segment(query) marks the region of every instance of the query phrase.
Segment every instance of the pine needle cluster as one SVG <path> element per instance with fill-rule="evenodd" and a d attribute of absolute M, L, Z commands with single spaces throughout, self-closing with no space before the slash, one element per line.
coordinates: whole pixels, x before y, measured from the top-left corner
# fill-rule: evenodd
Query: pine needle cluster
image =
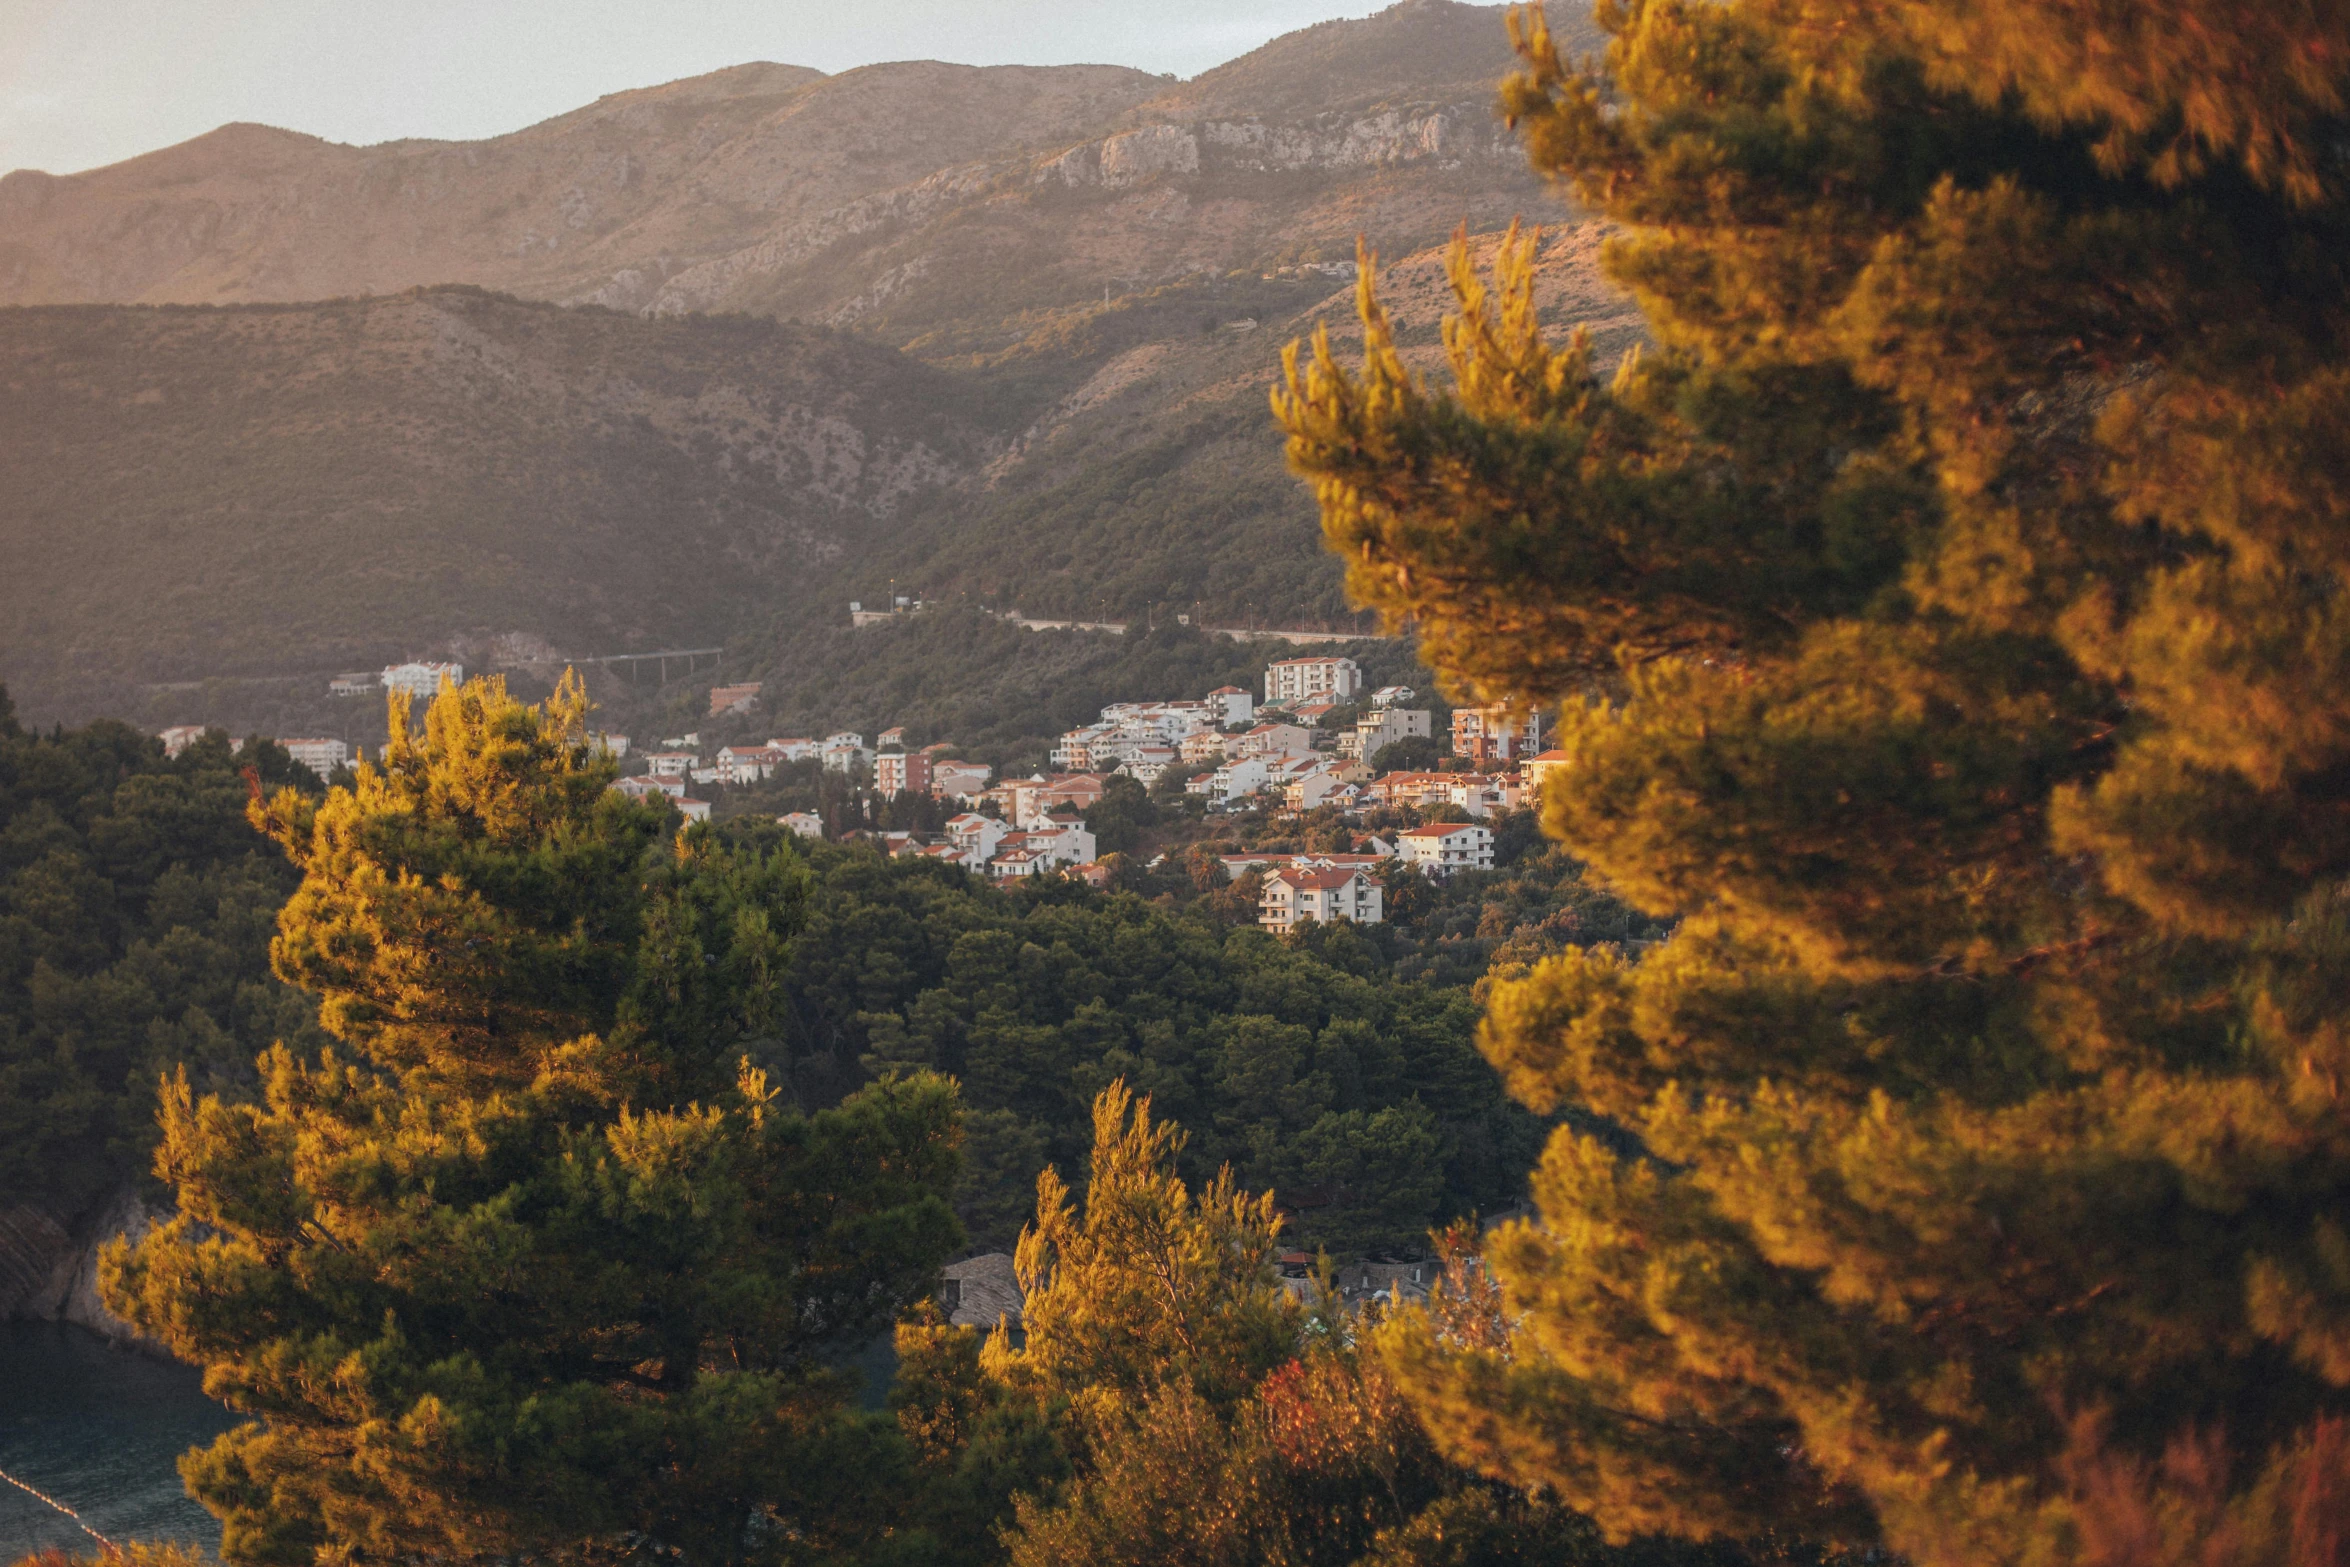
<path fill-rule="evenodd" d="M 1461 695 L 1558 706 L 1570 768 L 1546 799 L 1546 827 L 1642 909 L 1681 921 L 1642 961 L 1572 950 L 1494 988 L 1483 1046 L 1525 1103 L 1598 1110 L 1638 1145 L 1558 1132 L 1534 1178 L 1542 1218 L 1502 1232 L 1492 1262 L 1524 1327 L 1508 1349 L 1394 1338 L 1393 1364 L 1450 1452 L 1589 1509 L 1611 1533 L 1797 1537 L 1892 1549 L 1919 1563 L 2331 1561 L 2350 1516 L 2340 1421 L 2350 1401 L 2350 1155 L 2341 1100 L 2350 1047 L 2350 207 L 2343 158 L 2350 10 L 2077 0 L 1617 0 L 1605 61 L 1566 61 L 1531 8 L 1504 103 L 1539 166 L 1618 229 L 1606 261 L 1645 309 L 1658 347 L 1603 374 L 1583 342 L 1546 339 L 1532 305 L 1538 238 L 1513 236 L 1490 283 L 1456 254 L 1447 389 L 1412 373 L 1363 270 L 1364 361 L 1293 355 L 1274 405 L 1358 600 L 1405 624 Z"/>

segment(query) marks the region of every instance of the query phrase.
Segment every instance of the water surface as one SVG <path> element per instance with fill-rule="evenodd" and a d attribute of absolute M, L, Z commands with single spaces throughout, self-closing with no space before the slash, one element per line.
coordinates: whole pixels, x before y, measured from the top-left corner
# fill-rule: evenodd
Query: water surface
<path fill-rule="evenodd" d="M 98 1336 L 66 1324 L 0 1321 L 0 1469 L 77 1510 L 95 1529 L 117 1541 L 186 1541 L 217 1549 L 218 1523 L 185 1496 L 175 1465 L 180 1452 L 210 1440 L 234 1421 L 230 1411 L 203 1396 L 195 1370 L 112 1349 Z M 0 1484 L 0 1563 L 49 1545 L 83 1550 L 95 1544 L 72 1523 L 12 1486 Z"/>

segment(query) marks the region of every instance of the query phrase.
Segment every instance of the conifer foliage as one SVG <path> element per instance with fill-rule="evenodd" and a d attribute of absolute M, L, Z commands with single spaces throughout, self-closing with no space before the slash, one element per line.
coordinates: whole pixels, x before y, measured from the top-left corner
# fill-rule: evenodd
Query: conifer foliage
<path fill-rule="evenodd" d="M 342 1047 L 304 1060 L 281 1045 L 263 1058 L 261 1102 L 237 1105 L 166 1083 L 157 1171 L 178 1193 L 179 1218 L 103 1263 L 109 1302 L 206 1372 L 207 1388 L 253 1418 L 182 1464 L 192 1493 L 222 1518 L 230 1562 L 459 1560 L 681 1548 L 697 1560 L 801 1560 L 878 1532 L 895 1434 L 842 1412 L 849 1386 L 831 1365 L 923 1295 L 959 1234 L 945 1199 L 956 1165 L 953 1092 L 941 1079 L 888 1080 L 812 1117 L 788 1110 L 734 1047 L 763 1022 L 806 879 L 788 853 L 738 853 L 608 790 L 612 765 L 586 746 L 577 684 L 533 709 L 490 680 L 442 690 L 417 738 L 397 698 L 387 755 L 321 801 L 282 791 L 252 809 L 303 874 L 271 952 L 281 977 L 320 996 L 321 1021 Z"/>
<path fill-rule="evenodd" d="M 1504 1350 L 1394 1326 L 1380 1342 L 1449 1451 L 1591 1510 L 1606 1528 L 1884 1543 L 1920 1563 L 2331 1561 L 2350 1529 L 2350 1250 L 2342 1089 L 2350 1048 L 2350 220 L 2344 163 L 2350 11 L 2329 2 L 2246 8 L 2203 0 L 1616 0 L 1604 66 L 1562 61 L 1532 9 L 1504 101 L 1536 163 L 1619 228 L 1607 264 L 1644 305 L 1658 348 L 1601 376 L 1582 344 L 1542 338 L 1522 239 L 1489 284 L 1456 255 L 1448 391 L 1412 374 L 1364 276 L 1362 366 L 1293 359 L 1275 408 L 1359 600 L 1420 625 L 1426 654 L 1462 696 L 1559 705 L 1572 767 L 1546 801 L 1546 828 L 1676 934 L 1640 960 L 1573 950 L 1495 987 L 1483 1045 L 1523 1101 L 1597 1109 L 1642 1146 L 1557 1132 L 1533 1182 L 1546 1222 L 1502 1231 L 1492 1261 L 1524 1328 Z"/>

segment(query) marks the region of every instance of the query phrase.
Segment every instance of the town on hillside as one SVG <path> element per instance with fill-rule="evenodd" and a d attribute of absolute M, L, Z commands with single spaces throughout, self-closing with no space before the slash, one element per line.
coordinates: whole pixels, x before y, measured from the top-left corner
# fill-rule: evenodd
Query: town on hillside
<path fill-rule="evenodd" d="M 890 856 L 936 859 L 1003 882 L 1055 873 L 1109 887 L 1120 869 L 1095 832 L 1105 804 L 1122 789 L 1147 796 L 1193 826 L 1193 844 L 1217 840 L 1219 823 L 1236 818 L 1340 825 L 1343 847 L 1216 854 L 1224 881 L 1254 880 L 1261 926 L 1282 931 L 1306 921 L 1382 923 L 1390 874 L 1415 873 L 1435 880 L 1494 865 L 1494 820 L 1534 804 L 1545 775 L 1564 765 L 1563 754 L 1545 751 L 1542 715 L 1495 708 L 1454 708 L 1444 735 L 1408 686 L 1368 689 L 1360 666 L 1345 656 L 1303 656 L 1274 660 L 1263 670 L 1261 695 L 1231 685 L 1198 694 L 1109 704 L 1095 721 L 1059 735 L 1047 770 L 1014 777 L 961 757 L 951 737 L 922 740 L 897 727 L 706 747 L 694 732 L 631 755 L 624 737 L 605 738 L 630 769 L 614 787 L 635 797 L 662 799 L 690 820 L 707 820 L 736 796 L 748 807 L 762 784 L 795 773 L 823 783 L 837 807 L 784 810 L 775 819 L 803 837 L 869 840 Z M 757 685 L 714 687 L 710 715 L 738 719 L 757 710 Z M 1171 852 L 1163 847 L 1146 865 L 1155 869 Z"/>
<path fill-rule="evenodd" d="M 1210 849 L 1223 882 L 1253 884 L 1260 925 L 1281 932 L 1306 922 L 1382 923 L 1391 879 L 1398 872 L 1437 880 L 1495 866 L 1495 820 L 1535 804 L 1545 777 L 1565 765 L 1564 753 L 1546 750 L 1542 714 L 1495 707 L 1452 708 L 1440 734 L 1436 711 L 1401 684 L 1371 689 L 1353 658 L 1309 655 L 1271 660 L 1258 693 L 1229 685 L 1195 695 L 1108 704 L 1095 721 L 1058 735 L 1046 769 L 1015 776 L 962 756 L 951 736 L 917 743 L 904 726 L 706 746 L 699 731 L 670 737 L 648 750 L 612 733 L 593 737 L 622 767 L 616 791 L 665 804 L 691 823 L 754 812 L 772 785 L 797 778 L 815 798 L 774 818 L 801 837 L 868 841 L 890 856 L 939 860 L 1000 882 L 1055 874 L 1110 887 L 1122 868 L 1096 831 L 1104 805 L 1123 789 L 1164 805 L 1196 863 Z M 337 695 L 404 692 L 421 702 L 465 675 L 457 663 L 420 661 L 336 677 Z M 1257 851 L 1240 846 L 1232 829 L 1242 818 L 1257 824 L 1323 823 L 1322 848 Z M 362 759 L 343 739 L 294 736 L 278 743 L 327 781 Z M 713 686 L 707 712 L 737 728 L 758 714 L 760 684 Z M 202 737 L 200 725 L 161 731 L 172 754 Z M 1143 868 L 1157 869 L 1173 850 L 1163 844 Z"/>

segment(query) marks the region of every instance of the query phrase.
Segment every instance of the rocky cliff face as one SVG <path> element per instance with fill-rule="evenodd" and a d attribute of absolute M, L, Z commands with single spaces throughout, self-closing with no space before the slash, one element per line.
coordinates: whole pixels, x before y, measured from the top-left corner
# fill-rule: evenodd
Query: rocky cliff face
<path fill-rule="evenodd" d="M 1358 230 L 1392 254 L 1433 243 L 1458 222 L 1489 228 L 1542 199 L 1490 107 L 1509 60 L 1501 8 L 1410 0 L 1368 20 L 1306 28 L 1185 84 L 1113 66 L 975 68 L 916 61 L 832 75 L 763 63 L 615 96 L 511 135 L 473 143 L 402 141 L 361 149 L 262 126 L 236 125 L 120 165 L 63 178 L 24 170 L 0 179 L 0 303 L 292 301 L 463 281 L 535 298 L 655 313 L 721 309 L 855 325 L 894 343 L 926 340 L 941 351 L 1017 342 L 1006 321 L 1191 277 L 1266 270 L 1324 250 L 1348 255 Z M 1562 0 L 1560 22 L 1572 38 L 1590 34 Z"/>
<path fill-rule="evenodd" d="M 71 1224 L 35 1205 L 20 1204 L 0 1210 L 0 1317 L 72 1322 L 125 1346 L 156 1354 L 165 1354 L 162 1344 L 141 1334 L 106 1308 L 97 1291 L 98 1254 L 118 1235 L 137 1239 L 168 1216 L 126 1188 L 90 1214 Z"/>

